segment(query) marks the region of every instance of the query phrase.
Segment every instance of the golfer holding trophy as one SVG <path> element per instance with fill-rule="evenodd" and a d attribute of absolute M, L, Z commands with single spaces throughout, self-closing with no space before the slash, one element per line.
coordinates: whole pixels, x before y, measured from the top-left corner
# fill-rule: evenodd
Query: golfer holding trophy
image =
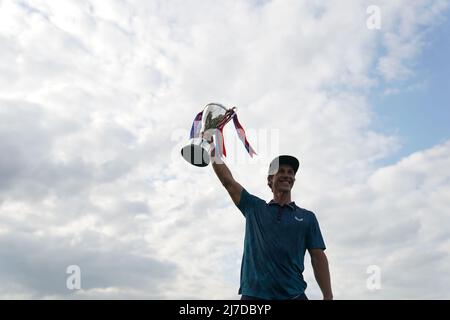
<path fill-rule="evenodd" d="M 250 156 L 254 156 L 255 152 L 248 142 L 244 130 L 239 122 L 234 108 L 228 109 L 219 104 L 210 103 L 195 118 L 191 130 L 189 144 L 182 149 L 181 153 L 185 160 L 198 167 L 207 166 L 211 161 L 215 173 L 246 220 L 244 247 L 241 269 L 239 294 L 241 294 L 241 300 L 308 300 L 305 292 L 307 285 L 303 278 L 304 264 L 304 257 L 307 249 L 311 257 L 311 262 L 315 277 L 325 301 L 333 299 L 328 262 L 325 252 L 325 245 L 316 215 L 312 212 L 298 206 L 291 199 L 291 192 L 299 166 L 298 158 L 288 155 L 281 155 L 272 160 L 268 168 L 267 183 L 273 194 L 273 199 L 268 202 L 251 194 L 235 180 L 222 158 L 226 153 L 222 129 L 232 118 L 239 136 Z"/>

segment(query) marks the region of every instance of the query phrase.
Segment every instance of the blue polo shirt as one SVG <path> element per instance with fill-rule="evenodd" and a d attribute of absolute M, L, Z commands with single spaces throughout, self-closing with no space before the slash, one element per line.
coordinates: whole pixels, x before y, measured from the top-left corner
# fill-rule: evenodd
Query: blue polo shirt
<path fill-rule="evenodd" d="M 293 202 L 283 207 L 272 201 L 268 203 L 243 189 L 238 207 L 246 219 L 244 247 L 241 269 L 241 279 L 239 294 L 272 300 L 293 298 L 303 293 L 307 286 L 302 274 L 304 270 L 304 256 L 307 249 L 325 249 L 325 245 L 323 240 L 318 222 L 313 212 L 300 208 Z"/>

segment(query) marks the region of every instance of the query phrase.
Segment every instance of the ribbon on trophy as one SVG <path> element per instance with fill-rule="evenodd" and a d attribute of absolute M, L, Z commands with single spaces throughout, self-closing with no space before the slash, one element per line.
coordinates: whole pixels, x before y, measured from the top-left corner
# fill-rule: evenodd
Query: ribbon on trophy
<path fill-rule="evenodd" d="M 193 122 L 190 133 L 190 139 L 193 139 L 194 137 L 198 137 L 200 134 L 202 119 L 203 110 L 201 112 L 197 114 Z"/>
<path fill-rule="evenodd" d="M 241 140 L 250 156 L 253 157 L 256 153 L 248 141 L 245 131 L 243 127 L 240 123 L 238 119 L 237 115 L 235 111 L 235 106 L 231 109 L 227 110 L 224 116 L 221 120 L 217 125 L 215 135 L 215 139 L 216 149 L 220 157 L 221 156 L 226 156 L 226 150 L 223 135 L 223 129 L 226 123 L 233 117 L 233 122 L 239 138 Z M 190 133 L 190 139 L 192 139 L 200 136 L 202 127 L 202 123 L 203 111 L 200 111 L 196 116 L 193 122 Z"/>
<path fill-rule="evenodd" d="M 238 119 L 236 112 L 233 117 L 233 122 L 235 126 L 237 132 L 240 139 L 243 143 L 247 151 L 252 158 L 256 152 L 254 150 L 251 146 L 247 139 L 246 134 L 244 129 L 240 123 Z"/>

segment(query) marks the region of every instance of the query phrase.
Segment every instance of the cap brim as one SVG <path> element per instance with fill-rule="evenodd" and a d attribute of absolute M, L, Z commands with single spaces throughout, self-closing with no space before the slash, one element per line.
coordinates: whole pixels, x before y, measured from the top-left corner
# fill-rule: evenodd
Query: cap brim
<path fill-rule="evenodd" d="M 288 165 L 292 167 L 294 171 L 294 173 L 297 173 L 299 167 L 299 163 L 298 159 L 292 156 L 286 155 L 281 155 L 273 160 L 270 165 L 269 170 L 269 175 L 274 174 L 278 171 L 279 167 L 280 166 L 284 164 L 284 165 Z"/>

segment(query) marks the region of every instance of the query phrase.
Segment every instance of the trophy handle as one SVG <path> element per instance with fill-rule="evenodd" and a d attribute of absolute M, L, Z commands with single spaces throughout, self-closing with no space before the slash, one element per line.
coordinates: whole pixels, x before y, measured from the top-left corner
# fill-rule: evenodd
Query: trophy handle
<path fill-rule="evenodd" d="M 227 110 L 225 114 L 223 119 L 218 123 L 217 129 L 221 130 L 225 125 L 227 123 L 231 120 L 231 119 L 236 113 L 236 107 L 234 107 L 232 108 Z"/>

